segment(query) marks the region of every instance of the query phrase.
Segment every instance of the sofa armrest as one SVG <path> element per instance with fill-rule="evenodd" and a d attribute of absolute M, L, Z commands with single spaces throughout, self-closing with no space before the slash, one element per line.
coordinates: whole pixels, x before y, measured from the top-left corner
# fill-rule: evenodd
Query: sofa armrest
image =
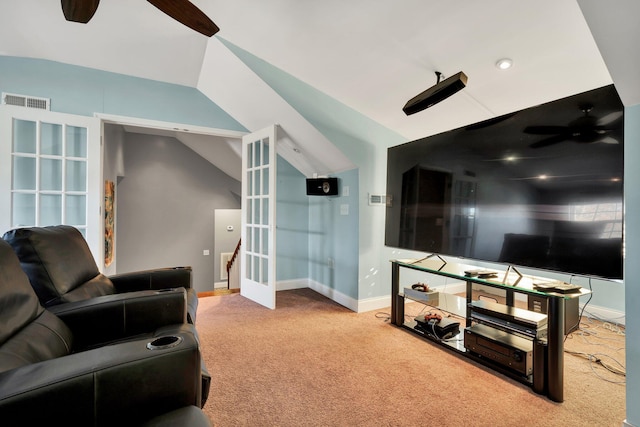
<path fill-rule="evenodd" d="M 74 302 L 48 308 L 48 310 L 60 318 L 72 331 L 74 338 L 74 347 L 83 349 L 128 337 L 151 332 L 163 326 L 186 323 L 187 315 L 186 292 L 183 288 L 158 291 L 143 291 L 97 297 L 89 300 Z"/>
<path fill-rule="evenodd" d="M 93 426 L 136 425 L 157 416 L 181 407 L 200 404 L 201 382 L 200 374 L 201 358 L 196 338 L 189 331 L 172 335 L 178 338 L 175 347 L 152 349 L 146 347 L 153 339 L 135 340 L 37 363 L 0 373 L 0 415 L 3 422 L 14 420 L 23 425 L 48 425 L 52 422 L 72 426 Z M 169 342 L 169 337 L 164 337 L 159 343 Z"/>
<path fill-rule="evenodd" d="M 116 289 L 118 293 L 145 290 L 156 290 L 168 288 L 175 288 L 179 287 L 192 288 L 192 269 L 189 265 L 185 267 L 161 268 L 120 274 L 109 277 Z"/>

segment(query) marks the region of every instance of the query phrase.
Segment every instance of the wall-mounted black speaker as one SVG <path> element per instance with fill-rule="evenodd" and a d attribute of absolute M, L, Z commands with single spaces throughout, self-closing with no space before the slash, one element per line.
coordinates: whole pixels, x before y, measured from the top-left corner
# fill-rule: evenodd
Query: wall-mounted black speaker
<path fill-rule="evenodd" d="M 308 178 L 306 181 L 306 187 L 307 195 L 311 195 L 315 196 L 322 195 L 329 196 L 338 195 L 338 178 L 333 177 L 331 178 Z"/>

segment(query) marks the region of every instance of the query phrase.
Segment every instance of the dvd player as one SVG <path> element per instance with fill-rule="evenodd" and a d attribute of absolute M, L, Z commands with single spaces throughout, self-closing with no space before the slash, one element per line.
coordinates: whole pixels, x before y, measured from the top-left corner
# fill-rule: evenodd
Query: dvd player
<path fill-rule="evenodd" d="M 520 330 L 530 330 L 535 331 L 547 328 L 547 315 L 540 313 L 488 301 L 484 300 L 475 300 L 470 303 L 471 317 L 481 315 L 484 319 L 488 318 L 497 324 L 507 328 L 513 326 Z"/>

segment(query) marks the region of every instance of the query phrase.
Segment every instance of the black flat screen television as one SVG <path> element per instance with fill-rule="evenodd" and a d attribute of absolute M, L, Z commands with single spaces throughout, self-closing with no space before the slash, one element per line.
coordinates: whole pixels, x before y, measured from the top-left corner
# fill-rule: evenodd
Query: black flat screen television
<path fill-rule="evenodd" d="M 614 87 L 610 85 L 471 125 L 389 148 L 387 162 L 387 193 L 392 199 L 386 211 L 385 242 L 387 246 L 423 252 L 588 276 L 621 279 L 623 259 L 623 172 L 624 108 Z"/>

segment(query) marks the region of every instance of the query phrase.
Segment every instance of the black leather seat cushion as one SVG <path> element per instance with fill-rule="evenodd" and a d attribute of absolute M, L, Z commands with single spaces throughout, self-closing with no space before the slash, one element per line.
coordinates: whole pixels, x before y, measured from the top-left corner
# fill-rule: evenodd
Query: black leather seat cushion
<path fill-rule="evenodd" d="M 191 267 L 165 268 L 117 275 L 110 278 L 101 273 L 83 236 L 78 229 L 71 226 L 57 225 L 58 226 L 18 228 L 6 232 L 3 237 L 12 247 L 20 260 L 20 263 L 41 303 L 45 307 L 72 302 L 76 302 L 102 296 L 133 291 L 178 287 L 187 288 L 188 319 L 194 324 L 198 301 L 196 290 L 191 288 Z"/>

